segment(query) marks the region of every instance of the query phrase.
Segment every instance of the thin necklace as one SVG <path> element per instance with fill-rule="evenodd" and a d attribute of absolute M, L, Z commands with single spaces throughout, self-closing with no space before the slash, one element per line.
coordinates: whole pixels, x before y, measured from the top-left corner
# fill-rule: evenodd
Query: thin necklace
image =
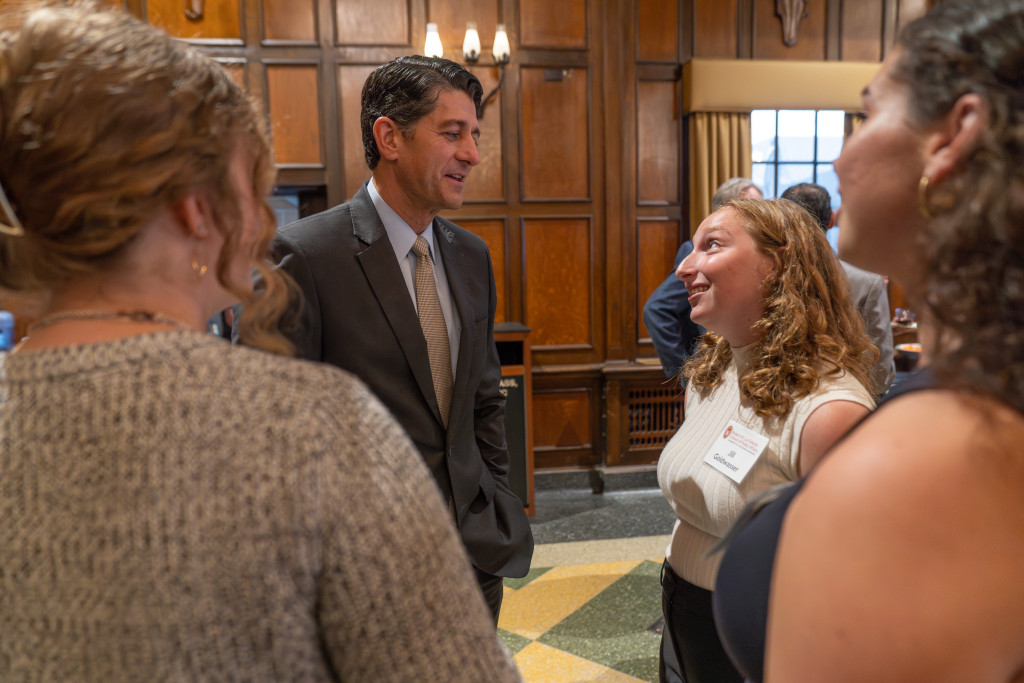
<path fill-rule="evenodd" d="M 106 320 L 120 321 L 128 323 L 141 323 L 166 325 L 182 330 L 193 330 L 194 328 L 179 320 L 165 315 L 161 313 L 143 310 L 105 311 L 91 310 L 69 310 L 55 313 L 42 317 L 28 328 L 29 335 L 36 329 L 64 322 Z"/>

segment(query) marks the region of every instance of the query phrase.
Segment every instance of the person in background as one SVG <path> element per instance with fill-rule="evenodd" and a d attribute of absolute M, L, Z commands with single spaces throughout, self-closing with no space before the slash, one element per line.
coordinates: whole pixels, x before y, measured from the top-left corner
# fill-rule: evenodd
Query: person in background
<path fill-rule="evenodd" d="M 643 310 L 644 322 L 668 379 L 678 378 L 680 369 L 704 330 L 690 319 L 690 309 L 687 290 L 681 280 L 675 275 L 681 261 L 693 251 L 693 241 L 687 240 L 680 245 L 674 261 L 673 269 L 648 299 Z M 762 198 L 762 192 L 750 178 L 734 177 L 721 184 L 712 197 L 712 212 L 718 211 L 730 201 L 739 198 Z"/>
<path fill-rule="evenodd" d="M 855 306 L 864 322 L 866 330 L 878 353 L 871 375 L 871 387 L 876 399 L 886 391 L 895 377 L 895 368 L 893 360 L 894 348 L 886 285 L 882 276 L 866 271 L 841 260 L 841 265 L 847 277 Z M 831 198 L 825 187 L 810 183 L 801 183 L 788 188 L 782 193 L 781 198 L 797 202 L 816 218 L 819 226 L 826 233 L 835 223 L 835 213 L 831 208 Z"/>
<path fill-rule="evenodd" d="M 719 644 L 712 613 L 712 592 L 721 556 L 708 554 L 740 514 L 746 502 L 755 495 L 805 475 L 827 448 L 874 406 L 868 384 L 870 341 L 852 304 L 840 264 L 815 221 L 801 206 L 787 200 L 736 199 L 704 220 L 694 235 L 694 251 L 680 263 L 678 274 L 690 293 L 691 318 L 708 329 L 694 355 L 684 364 L 686 420 L 665 447 L 658 462 L 658 482 L 677 516 L 663 569 L 663 602 L 665 621 L 662 650 L 662 681 L 723 682 L 742 680 Z"/>
<path fill-rule="evenodd" d="M 532 532 L 521 500 L 509 489 L 509 459 L 504 430 L 504 398 L 500 391 L 501 370 L 493 335 L 497 293 L 488 249 L 481 238 L 437 215 L 441 210 L 461 207 L 463 187 L 473 167 L 479 163 L 477 110 L 483 90 L 478 80 L 462 66 L 448 60 L 409 55 L 384 64 L 369 75 L 362 92 L 362 142 L 372 177 L 348 202 L 279 229 L 272 248 L 281 269 L 295 278 L 307 301 L 298 318 L 282 327 L 303 358 L 330 363 L 358 375 L 394 414 L 420 452 L 449 507 L 449 521 L 456 525 L 474 566 L 479 584 L 497 624 L 503 592 L 502 576 L 521 577 L 528 572 L 533 550 Z"/>
<path fill-rule="evenodd" d="M 275 176 L 264 119 L 224 69 L 196 50 L 121 12 L 87 5 L 46 7 L 21 3 L 0 10 L 0 289 L 47 294 L 48 308 L 17 347 L 0 359 L 0 680 L 292 680 L 299 681 L 518 680 L 514 665 L 495 635 L 464 553 L 428 471 L 400 426 L 357 379 L 337 369 L 288 359 L 289 342 L 276 331 L 277 318 L 289 305 L 287 285 L 264 258 L 274 230 L 265 200 Z M 252 348 L 236 347 L 205 332 L 210 316 L 240 300 L 248 302 L 239 332 Z M 252 268 L 263 272 L 263 291 L 252 292 Z"/>
<path fill-rule="evenodd" d="M 742 177 L 733 177 L 723 182 L 716 190 L 711 200 L 711 213 L 717 211 L 734 199 L 743 198 L 763 198 L 763 192 L 750 178 Z"/>
<path fill-rule="evenodd" d="M 1021 681 L 1024 664 L 1024 585 L 1019 577 L 1024 550 L 1024 316 L 1024 94 L 1024 0 L 946 0 L 902 29 L 891 52 L 862 95 L 867 119 L 845 144 L 835 166 L 843 196 L 840 254 L 861 267 L 890 275 L 904 286 L 912 305 L 929 320 L 921 341 L 932 363 L 839 443 L 806 481 L 763 508 L 739 533 L 727 550 L 715 595 L 719 627 L 734 659 L 751 679 L 789 683 L 862 681 L 1007 683 Z"/>

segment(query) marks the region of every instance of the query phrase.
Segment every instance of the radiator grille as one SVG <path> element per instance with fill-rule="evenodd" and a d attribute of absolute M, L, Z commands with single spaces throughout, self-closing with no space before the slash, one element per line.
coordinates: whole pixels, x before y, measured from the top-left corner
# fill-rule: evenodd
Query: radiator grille
<path fill-rule="evenodd" d="M 680 389 L 656 388 L 628 390 L 628 421 L 629 449 L 659 449 L 664 446 L 677 430 L 683 419 L 683 397 Z"/>

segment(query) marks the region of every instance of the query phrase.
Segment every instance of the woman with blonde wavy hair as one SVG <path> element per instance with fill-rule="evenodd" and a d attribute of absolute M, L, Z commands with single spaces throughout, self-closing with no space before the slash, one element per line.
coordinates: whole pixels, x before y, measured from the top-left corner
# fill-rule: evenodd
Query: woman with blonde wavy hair
<path fill-rule="evenodd" d="M 470 567 L 431 476 L 398 424 L 359 381 L 338 369 L 290 360 L 288 343 L 273 329 L 288 303 L 288 287 L 263 261 L 274 226 L 264 197 L 271 191 L 274 171 L 263 118 L 226 72 L 199 52 L 119 11 L 19 4 L 0 7 L 0 290 L 44 294 L 46 311 L 0 362 L 0 680 L 518 680 L 515 666 L 497 638 Z M 242 299 L 247 303 L 240 333 L 252 348 L 236 347 L 203 331 L 210 316 Z M 262 290 L 252 291 L 252 269 L 262 271 Z"/>
<path fill-rule="evenodd" d="M 663 605 L 666 623 L 662 649 L 662 681 L 742 681 L 719 643 L 712 612 L 712 593 L 720 558 L 709 552 L 737 519 L 746 502 L 757 494 L 802 477 L 834 442 L 873 407 L 867 376 L 877 354 L 852 303 L 843 269 L 813 217 L 799 205 L 785 200 L 735 200 L 703 221 L 693 236 L 694 249 L 676 271 L 690 294 L 691 318 L 708 330 L 681 372 L 688 381 L 685 400 L 685 422 L 664 449 L 658 463 L 658 482 L 677 515 L 663 570 Z"/>

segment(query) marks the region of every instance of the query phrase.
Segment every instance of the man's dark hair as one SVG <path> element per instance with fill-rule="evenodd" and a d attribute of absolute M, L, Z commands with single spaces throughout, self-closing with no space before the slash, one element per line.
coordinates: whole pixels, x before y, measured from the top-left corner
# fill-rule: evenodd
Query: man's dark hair
<path fill-rule="evenodd" d="M 828 231 L 832 218 L 831 199 L 827 190 L 822 186 L 811 183 L 799 183 L 785 190 L 780 199 L 787 199 L 803 206 L 817 221 L 823 231 Z"/>
<path fill-rule="evenodd" d="M 432 112 L 441 91 L 463 91 L 473 100 L 475 108 L 479 110 L 483 89 L 478 79 L 461 65 L 446 59 L 412 55 L 398 58 L 379 67 L 372 72 L 363 86 L 361 102 L 361 130 L 366 163 L 372 171 L 380 160 L 380 153 L 373 135 L 373 124 L 380 116 L 393 120 L 404 136 L 424 116 Z"/>

